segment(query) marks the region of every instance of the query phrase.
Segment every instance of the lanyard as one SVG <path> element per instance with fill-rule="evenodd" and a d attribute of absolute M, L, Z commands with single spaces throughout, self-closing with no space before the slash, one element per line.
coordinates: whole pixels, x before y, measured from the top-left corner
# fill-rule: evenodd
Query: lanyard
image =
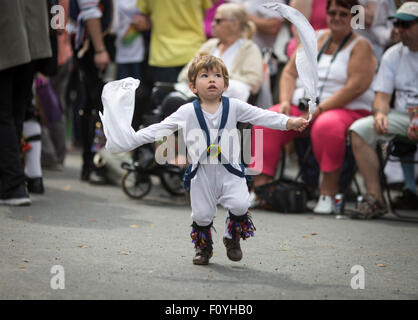
<path fill-rule="evenodd" d="M 319 101 L 326 83 L 327 79 L 328 79 L 332 63 L 334 62 L 338 54 L 347 42 L 348 42 L 352 35 L 352 30 L 343 40 L 338 47 L 333 56 L 328 67 L 327 71 L 326 76 L 320 89 L 320 91 L 318 97 Z M 320 50 L 317 57 L 317 61 L 319 61 L 323 53 L 326 51 L 329 46 L 331 42 L 331 35 L 324 44 Z"/>
<path fill-rule="evenodd" d="M 333 63 L 337 55 L 348 41 L 351 38 L 352 34 L 352 30 L 343 40 L 338 47 L 333 56 L 331 61 L 331 65 Z M 326 51 L 329 46 L 331 42 L 331 35 L 324 44 L 320 50 L 317 57 L 317 61 L 319 61 L 322 54 Z"/>

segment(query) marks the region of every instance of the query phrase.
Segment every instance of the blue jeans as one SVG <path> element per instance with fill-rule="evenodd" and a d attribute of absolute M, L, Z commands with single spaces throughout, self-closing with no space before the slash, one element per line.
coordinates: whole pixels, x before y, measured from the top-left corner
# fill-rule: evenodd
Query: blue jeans
<path fill-rule="evenodd" d="M 132 77 L 136 79 L 140 79 L 141 81 L 141 64 L 142 63 L 139 62 L 135 63 L 124 63 L 118 64 L 118 79 L 122 79 L 128 77 Z"/>
<path fill-rule="evenodd" d="M 153 78 L 153 82 L 169 82 L 173 83 L 177 82 L 177 78 L 183 67 L 184 66 L 179 66 L 175 67 L 152 67 Z"/>

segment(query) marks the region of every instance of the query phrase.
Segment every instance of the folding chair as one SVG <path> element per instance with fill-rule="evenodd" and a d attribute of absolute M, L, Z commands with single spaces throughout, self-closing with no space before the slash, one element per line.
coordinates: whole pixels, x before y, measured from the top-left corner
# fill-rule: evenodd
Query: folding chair
<path fill-rule="evenodd" d="M 399 162 L 410 163 L 418 164 L 418 160 L 406 160 L 401 158 L 411 154 L 415 154 L 417 147 L 417 143 L 410 140 L 405 136 L 397 135 L 390 141 L 388 143 L 385 150 L 383 150 L 382 145 L 377 148 L 380 165 L 380 170 L 379 175 L 381 180 L 382 188 L 383 193 L 386 190 L 389 206 L 393 214 L 400 218 L 418 219 L 418 217 L 401 216 L 394 207 L 394 204 L 392 200 L 390 188 L 388 184 L 387 178 L 384 172 L 385 167 L 389 161 L 395 162 Z"/>
<path fill-rule="evenodd" d="M 355 176 L 357 169 L 351 146 L 348 142 L 346 145 L 346 152 L 343 164 L 341 171 L 339 187 L 338 193 L 343 193 L 346 200 L 347 198 L 348 192 L 350 189 L 351 184 L 354 184 L 356 190 L 356 194 L 359 195 L 361 194 L 361 190 Z M 300 168 L 296 177 L 295 181 L 302 177 L 302 180 L 308 180 L 303 178 L 304 170 L 309 166 L 314 175 L 315 175 L 319 178 L 320 171 L 319 166 L 313 154 L 312 145 L 309 137 L 305 138 L 295 138 L 295 146 L 299 144 L 306 151 L 301 152 L 299 147 L 298 156 L 298 160 Z M 311 176 L 310 179 L 315 180 Z"/>

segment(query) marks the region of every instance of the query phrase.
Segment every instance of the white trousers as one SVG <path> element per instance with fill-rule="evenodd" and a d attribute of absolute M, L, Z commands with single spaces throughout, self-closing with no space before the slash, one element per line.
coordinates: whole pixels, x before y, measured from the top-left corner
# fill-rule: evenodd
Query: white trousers
<path fill-rule="evenodd" d="M 245 178 L 242 178 L 230 173 L 223 165 L 217 164 L 205 164 L 200 165 L 195 176 L 191 181 L 190 195 L 192 212 L 191 217 L 199 226 L 208 226 L 213 220 L 217 211 L 217 204 L 221 205 L 228 210 L 226 218 L 224 236 L 230 238 L 227 232 L 227 226 L 229 222 L 229 212 L 237 216 L 245 215 L 248 211 L 249 203 L 249 193 Z"/>

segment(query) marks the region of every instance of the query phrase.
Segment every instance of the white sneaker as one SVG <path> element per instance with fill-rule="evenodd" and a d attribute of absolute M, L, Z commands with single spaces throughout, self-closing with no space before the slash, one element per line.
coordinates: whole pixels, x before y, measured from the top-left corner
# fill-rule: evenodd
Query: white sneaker
<path fill-rule="evenodd" d="M 257 200 L 256 195 L 254 192 L 250 192 L 250 195 L 248 200 L 249 202 L 249 209 L 251 209 L 255 208 L 259 205 L 259 201 Z"/>
<path fill-rule="evenodd" d="M 321 214 L 330 214 L 335 213 L 335 204 L 334 200 L 331 196 L 325 195 L 320 195 L 318 200 L 317 204 L 313 210 L 314 213 Z"/>

